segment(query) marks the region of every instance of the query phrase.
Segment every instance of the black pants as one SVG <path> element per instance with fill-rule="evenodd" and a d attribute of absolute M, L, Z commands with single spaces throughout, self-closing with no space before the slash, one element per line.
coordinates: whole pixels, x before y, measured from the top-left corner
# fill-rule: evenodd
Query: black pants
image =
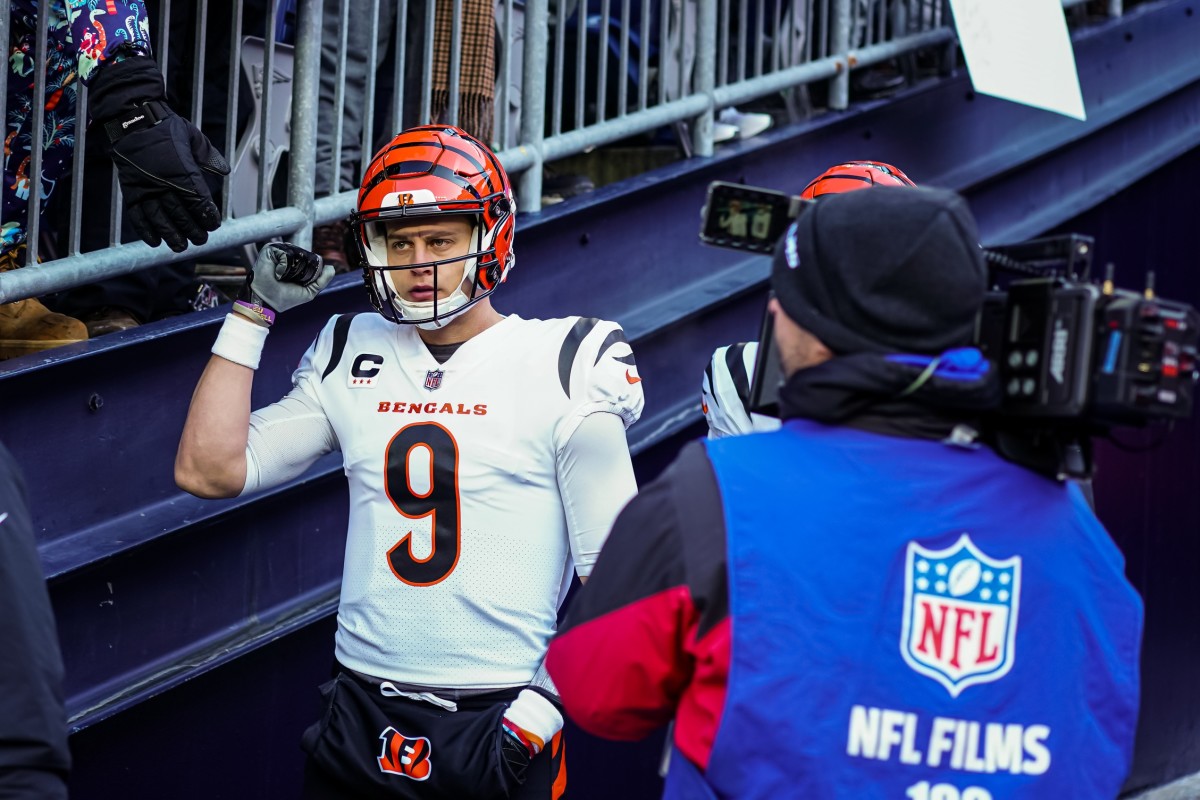
<path fill-rule="evenodd" d="M 519 782 L 506 767 L 501 752 L 500 720 L 506 707 L 519 694 L 521 686 L 458 700 L 454 713 L 423 701 L 383 696 L 378 686 L 344 670 L 322 687 L 322 719 L 305 733 L 302 746 L 309 754 L 304 775 L 303 800 L 352 800 L 372 798 L 483 800 L 556 800 L 565 796 L 566 779 L 562 733 L 555 736 L 530 764 Z"/>

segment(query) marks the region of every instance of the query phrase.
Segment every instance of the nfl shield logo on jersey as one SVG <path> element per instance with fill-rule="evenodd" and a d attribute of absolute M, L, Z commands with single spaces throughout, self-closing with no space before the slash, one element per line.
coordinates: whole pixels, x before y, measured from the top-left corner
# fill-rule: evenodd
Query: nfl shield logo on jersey
<path fill-rule="evenodd" d="M 441 385 L 444 373 L 444 370 L 428 370 L 424 382 L 424 388 L 430 391 L 437 390 Z"/>
<path fill-rule="evenodd" d="M 968 686 L 997 680 L 1009 672 L 1015 657 L 1015 644 L 1020 594 L 1021 558 L 1017 555 L 1003 561 L 989 557 L 975 546 L 965 532 L 955 544 L 945 550 L 929 550 L 912 541 L 907 548 L 901 653 L 906 663 L 915 671 L 939 681 L 955 698 Z"/>

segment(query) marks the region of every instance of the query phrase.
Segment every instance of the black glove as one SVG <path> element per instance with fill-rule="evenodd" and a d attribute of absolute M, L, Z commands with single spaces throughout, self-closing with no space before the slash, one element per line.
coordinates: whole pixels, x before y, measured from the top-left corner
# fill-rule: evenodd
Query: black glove
<path fill-rule="evenodd" d="M 90 85 L 91 118 L 103 125 L 107 150 L 115 164 L 130 222 L 140 237 L 153 248 L 163 241 L 175 252 L 186 250 L 188 240 L 198 245 L 207 241 L 208 233 L 220 226 L 220 216 L 201 170 L 220 176 L 230 174 L 230 165 L 194 125 L 177 115 L 166 103 L 165 88 L 160 70 L 154 60 L 145 54 L 102 64 Z"/>
<path fill-rule="evenodd" d="M 524 745 L 505 730 L 500 734 L 501 746 L 501 754 L 508 779 L 518 786 L 525 784 L 527 772 L 532 760 L 532 756 Z"/>

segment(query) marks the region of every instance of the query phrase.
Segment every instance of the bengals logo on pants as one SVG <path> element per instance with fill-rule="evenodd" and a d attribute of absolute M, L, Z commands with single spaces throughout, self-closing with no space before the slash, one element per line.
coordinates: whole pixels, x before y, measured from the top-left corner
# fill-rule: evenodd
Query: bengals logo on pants
<path fill-rule="evenodd" d="M 430 776 L 432 768 L 430 759 L 431 749 L 430 741 L 425 737 L 407 737 L 389 726 L 380 735 L 383 744 L 378 763 L 382 772 L 401 775 L 417 781 L 424 781 Z"/>

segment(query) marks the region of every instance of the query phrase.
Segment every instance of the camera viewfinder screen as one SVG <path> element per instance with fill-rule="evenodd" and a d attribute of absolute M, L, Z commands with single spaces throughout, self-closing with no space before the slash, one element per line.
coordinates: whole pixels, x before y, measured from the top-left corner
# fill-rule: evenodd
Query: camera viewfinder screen
<path fill-rule="evenodd" d="M 789 223 L 788 214 L 790 199 L 787 195 L 731 185 L 714 185 L 710 193 L 703 239 L 713 244 L 770 253 Z"/>

